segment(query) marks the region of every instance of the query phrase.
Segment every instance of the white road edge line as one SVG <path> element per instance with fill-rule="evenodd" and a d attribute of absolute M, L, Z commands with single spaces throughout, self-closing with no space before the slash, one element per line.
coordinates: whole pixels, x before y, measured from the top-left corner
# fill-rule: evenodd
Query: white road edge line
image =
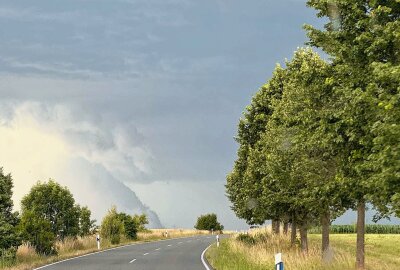
<path fill-rule="evenodd" d="M 210 269 L 204 258 L 204 256 L 206 252 L 213 244 L 209 245 L 202 253 L 201 256 L 201 260 L 204 266 L 207 270 L 213 270 L 211 269 Z"/>
<path fill-rule="evenodd" d="M 135 259 L 132 260 L 128 263 L 132 263 L 137 260 Z"/>
<path fill-rule="evenodd" d="M 143 256 L 145 256 L 149 254 L 150 253 L 147 253 L 143 254 Z"/>
<path fill-rule="evenodd" d="M 157 248 L 157 249 L 154 250 L 156 251 L 161 250 L 159 249 L 161 248 Z"/>
<path fill-rule="evenodd" d="M 117 249 L 119 249 L 136 245 L 145 244 L 151 244 L 157 242 L 169 241 L 178 239 L 191 238 L 189 237 L 179 237 L 177 238 L 165 239 L 147 242 L 138 243 L 134 243 L 117 247 L 112 248 L 99 251 L 86 254 L 75 257 L 74 257 L 59 261 L 49 264 L 37 268 L 31 269 L 34 270 L 38 270 L 51 266 L 64 262 L 80 258 L 84 257 L 101 253 Z"/>

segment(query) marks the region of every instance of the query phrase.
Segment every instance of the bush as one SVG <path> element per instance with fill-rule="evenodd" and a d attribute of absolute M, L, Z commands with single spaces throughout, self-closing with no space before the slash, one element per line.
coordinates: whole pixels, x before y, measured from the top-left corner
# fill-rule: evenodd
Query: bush
<path fill-rule="evenodd" d="M 133 217 L 133 219 L 134 221 L 138 232 L 146 232 L 147 230 L 145 226 L 146 225 L 149 223 L 148 219 L 145 213 L 140 215 L 136 214 Z"/>
<path fill-rule="evenodd" d="M 137 232 L 138 230 L 137 225 L 134 220 L 134 218 L 125 213 L 118 213 L 118 217 L 124 225 L 125 237 L 131 240 L 135 240 L 137 237 Z"/>
<path fill-rule="evenodd" d="M 51 223 L 46 219 L 38 216 L 31 211 L 24 211 L 19 225 L 19 229 L 25 241 L 29 242 L 35 249 L 38 254 L 47 255 L 56 254 L 55 241 L 56 237 L 51 228 Z"/>
<path fill-rule="evenodd" d="M 120 220 L 116 207 L 112 207 L 104 218 L 101 224 L 101 229 L 100 233 L 102 237 L 107 239 L 110 240 L 111 244 L 119 244 L 121 240 L 121 235 L 124 235 L 124 225 L 122 221 Z"/>
<path fill-rule="evenodd" d="M 197 222 L 195 226 L 196 229 L 199 230 L 220 231 L 222 231 L 224 228 L 225 227 L 218 222 L 216 214 L 211 213 L 213 214 L 200 215 L 202 216 L 198 217 Z"/>
<path fill-rule="evenodd" d="M 17 248 L 15 247 L 10 247 L 12 248 L 4 249 L 0 249 L 0 267 L 6 267 L 11 266 L 15 263 L 16 259 L 16 254 Z"/>
<path fill-rule="evenodd" d="M 245 234 L 239 234 L 236 239 L 237 240 L 244 243 L 248 245 L 253 245 L 257 242 L 256 241 L 251 235 Z"/>

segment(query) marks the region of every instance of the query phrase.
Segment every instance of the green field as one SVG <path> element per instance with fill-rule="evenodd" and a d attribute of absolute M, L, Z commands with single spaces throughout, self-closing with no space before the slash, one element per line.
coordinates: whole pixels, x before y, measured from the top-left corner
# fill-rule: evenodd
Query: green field
<path fill-rule="evenodd" d="M 330 263 L 322 263 L 320 259 L 321 255 L 319 250 L 321 238 L 321 235 L 315 234 L 309 236 L 310 246 L 309 256 L 305 256 L 300 253 L 297 247 L 291 248 L 286 244 L 287 239 L 273 240 L 266 243 L 251 245 L 242 243 L 234 238 L 224 240 L 219 248 L 214 245 L 208 251 L 206 257 L 216 270 L 249 270 L 274 269 L 274 253 L 282 252 L 285 265 L 285 269 L 294 270 L 339 270 L 354 269 L 355 261 L 355 252 L 356 234 L 335 234 L 331 235 L 332 256 Z M 400 270 L 400 235 L 384 234 L 366 234 L 366 270 Z"/>

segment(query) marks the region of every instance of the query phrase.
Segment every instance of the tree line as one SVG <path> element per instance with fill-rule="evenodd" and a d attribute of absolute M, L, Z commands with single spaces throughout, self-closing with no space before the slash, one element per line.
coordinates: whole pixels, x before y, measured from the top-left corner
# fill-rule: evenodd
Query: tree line
<path fill-rule="evenodd" d="M 113 244 L 119 244 L 122 237 L 129 240 L 135 240 L 138 232 L 146 230 L 145 225 L 149 223 L 146 214 L 129 215 L 122 212 L 117 212 L 116 207 L 112 207 L 102 221 L 100 228 L 96 225 L 96 220 L 91 219 L 91 212 L 89 208 L 85 206 L 83 207 L 76 203 L 72 194 L 69 190 L 53 180 L 45 182 L 38 182 L 31 189 L 29 193 L 24 196 L 21 202 L 21 213 L 13 211 L 13 202 L 12 198 L 13 180 L 11 174 L 4 174 L 3 170 L 0 166 L 0 258 L 5 259 L 10 262 L 15 261 L 17 248 L 23 243 L 28 243 L 33 246 L 38 254 L 45 255 L 52 255 L 57 254 L 56 241 L 64 241 L 65 238 L 73 238 L 89 236 L 93 235 L 99 231 L 103 239 L 107 239 Z"/>
<path fill-rule="evenodd" d="M 309 45 L 323 51 L 329 57 L 325 59 L 310 48 L 299 48 L 284 66 L 277 65 L 270 79 L 256 93 L 239 122 L 236 140 L 239 146 L 233 170 L 228 174 L 226 188 L 233 209 L 237 216 L 244 219 L 250 224 L 262 224 L 267 220 L 272 220 L 274 232 L 279 232 L 279 224 L 283 222 L 285 232 L 291 223 L 293 243 L 296 238 L 296 229 L 300 231 L 301 249 L 306 253 L 308 249 L 307 231 L 310 226 L 322 225 L 322 255 L 326 254 L 329 249 L 329 227 L 331 222 L 349 209 L 357 209 L 357 239 L 356 262 L 357 268 L 365 269 L 364 248 L 365 220 L 366 205 L 372 205 L 376 212 L 375 221 L 395 215 L 400 216 L 400 22 L 400 2 L 395 0 L 350 0 L 346 1 L 332 0 L 308 0 L 307 5 L 317 10 L 317 16 L 329 18 L 323 29 L 317 29 L 310 25 L 305 25 Z"/>

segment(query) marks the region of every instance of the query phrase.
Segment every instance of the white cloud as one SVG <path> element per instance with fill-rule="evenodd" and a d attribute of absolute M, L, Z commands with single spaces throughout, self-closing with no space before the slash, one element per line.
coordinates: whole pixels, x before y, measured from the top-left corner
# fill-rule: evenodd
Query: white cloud
<path fill-rule="evenodd" d="M 152 172 L 150 167 L 151 155 L 148 149 L 143 145 L 144 139 L 138 130 L 132 125 L 123 126 L 119 125 L 113 126 L 82 120 L 75 119 L 69 108 L 64 105 L 47 105 L 35 102 L 2 102 L 0 113 L 0 164 L 6 172 L 12 172 L 15 184 L 15 201 L 19 202 L 23 195 L 27 193 L 32 185 L 39 180 L 45 181 L 50 178 L 54 178 L 61 183 L 70 187 L 79 202 L 90 206 L 94 211 L 95 216 L 99 219 L 110 206 L 114 204 L 120 207 L 123 211 L 134 212 L 147 212 L 153 215 L 152 221 L 154 226 L 160 226 L 158 219 L 137 197 L 135 193 L 125 186 L 122 182 L 139 181 L 142 176 Z"/>

